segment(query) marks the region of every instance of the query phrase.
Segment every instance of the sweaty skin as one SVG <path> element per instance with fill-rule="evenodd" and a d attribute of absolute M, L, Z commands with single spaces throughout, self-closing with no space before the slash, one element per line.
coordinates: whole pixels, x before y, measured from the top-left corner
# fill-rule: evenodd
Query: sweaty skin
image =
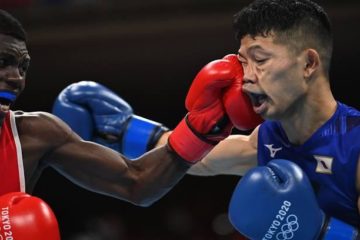
<path fill-rule="evenodd" d="M 61 120 L 50 113 L 40 112 L 29 112 L 15 111 L 16 124 L 22 149 L 23 161 L 25 174 L 26 190 L 30 194 L 45 167 L 51 167 L 74 183 L 89 190 L 128 201 L 141 206 L 147 206 L 157 200 L 170 190 L 184 175 L 190 166 L 169 149 L 168 145 L 164 145 L 144 155 L 137 161 L 130 161 L 113 150 L 91 142 L 84 141 L 76 134 Z M 30 61 L 30 57 L 25 42 L 7 35 L 0 34 L 0 91 L 10 91 L 18 96 L 24 90 L 26 74 Z M 8 103 L 0 99 L 0 123 L 2 123 L 8 110 Z"/>

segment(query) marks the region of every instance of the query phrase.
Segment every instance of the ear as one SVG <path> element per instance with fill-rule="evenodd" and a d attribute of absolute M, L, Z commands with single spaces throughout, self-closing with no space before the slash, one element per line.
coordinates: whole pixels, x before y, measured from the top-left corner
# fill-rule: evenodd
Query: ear
<path fill-rule="evenodd" d="M 314 49 L 309 49 L 305 50 L 305 57 L 304 72 L 304 76 L 305 78 L 309 78 L 318 68 L 320 64 L 320 57 L 318 52 Z"/>

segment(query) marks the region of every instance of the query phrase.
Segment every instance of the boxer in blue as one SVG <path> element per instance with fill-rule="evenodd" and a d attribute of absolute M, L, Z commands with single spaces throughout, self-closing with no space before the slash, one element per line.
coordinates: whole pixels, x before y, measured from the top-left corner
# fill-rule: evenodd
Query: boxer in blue
<path fill-rule="evenodd" d="M 292 184 L 293 190 L 305 195 L 303 185 L 308 193 L 314 191 L 318 205 L 304 201 L 302 211 L 322 211 L 330 219 L 326 224 L 324 218 L 317 218 L 317 224 L 305 224 L 298 226 L 306 231 L 298 231 L 294 239 L 317 239 L 320 233 L 328 239 L 354 239 L 360 222 L 359 210 L 360 174 L 359 160 L 360 156 L 360 141 L 356 141 L 360 134 L 360 112 L 336 100 L 331 92 L 329 72 L 333 46 L 333 41 L 330 21 L 323 8 L 310 0 L 256 0 L 234 16 L 234 25 L 237 39 L 240 45 L 237 56 L 244 70 L 242 89 L 251 99 L 253 110 L 266 121 L 257 126 L 250 135 L 232 135 L 221 142 L 203 159 L 189 169 L 188 174 L 204 175 L 233 174 L 243 176 L 249 170 L 259 165 L 266 166 L 272 160 L 278 158 L 288 159 L 300 167 L 307 175 L 312 184 Z M 255 228 L 259 235 L 249 232 L 236 222 L 232 222 L 238 230 L 255 239 L 263 239 L 270 226 L 266 222 L 262 225 L 261 214 L 256 214 L 258 222 Z M 126 144 L 126 137 L 128 133 L 128 121 L 123 121 L 116 128 L 116 132 L 110 131 L 105 134 L 118 136 L 114 140 L 122 145 Z M 250 197 L 244 189 L 244 197 L 261 198 L 262 188 L 254 184 L 258 194 Z M 62 111 L 58 100 L 54 111 L 61 117 L 66 116 L 66 111 Z M 292 172 L 292 168 L 280 163 L 276 168 L 286 172 Z M 278 208 L 277 203 L 266 200 L 265 204 L 269 209 Z M 350 229 L 347 236 L 337 235 L 344 226 Z M 237 119 L 232 112 L 227 109 L 228 116 L 236 126 Z M 96 111 L 90 108 L 89 118 L 97 120 Z M 101 123 L 95 121 L 95 129 L 100 130 Z M 224 106 L 230 106 L 228 99 L 223 99 Z M 258 176 L 264 176 L 264 171 L 257 170 Z M 145 140 L 149 134 L 136 137 Z M 287 174 L 288 179 L 297 179 L 291 174 Z M 107 119 L 112 119 L 112 114 L 108 111 Z M 66 94 L 71 95 L 71 89 L 66 89 Z M 73 115 L 70 121 L 75 121 L 77 116 Z M 110 107 L 97 105 L 104 110 Z M 120 114 L 119 108 L 113 113 Z M 277 196 L 278 192 L 274 190 L 273 195 Z M 252 182 L 247 180 L 247 184 L 251 186 Z M 247 118 L 256 122 L 256 118 Z M 247 216 L 239 214 L 246 220 Z M 273 178 L 266 177 L 269 182 Z M 116 120 L 119 115 L 113 115 Z M 299 194 L 298 201 L 302 201 Z M 100 100 L 103 96 L 97 96 Z M 308 235 L 300 235 L 304 232 Z"/>

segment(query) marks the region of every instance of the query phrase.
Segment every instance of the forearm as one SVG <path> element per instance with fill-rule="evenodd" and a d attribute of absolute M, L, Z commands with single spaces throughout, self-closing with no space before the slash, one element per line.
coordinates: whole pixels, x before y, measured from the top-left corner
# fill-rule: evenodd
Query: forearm
<path fill-rule="evenodd" d="M 251 143 L 248 136 L 240 135 L 232 135 L 227 138 L 218 144 L 208 155 L 189 169 L 188 174 L 202 176 L 213 176 L 222 174 L 225 175 L 236 175 L 241 176 L 245 174 L 248 170 L 256 166 L 257 162 L 257 158 L 256 149 Z"/>
<path fill-rule="evenodd" d="M 218 161 L 221 159 L 217 158 L 215 153 L 214 155 L 214 151 L 211 151 L 207 157 L 205 157 L 204 161 L 200 161 L 195 164 L 191 166 L 187 172 L 188 174 L 200 176 L 213 176 L 219 174 L 216 170 L 208 166 L 207 162 L 209 162 L 205 159 L 210 159 L 210 162 L 214 161 Z M 169 135 L 171 134 L 171 130 L 163 134 L 159 139 L 155 147 L 156 148 L 163 146 L 167 143 Z"/>
<path fill-rule="evenodd" d="M 195 164 L 191 166 L 187 172 L 188 174 L 200 176 L 213 176 L 219 174 L 216 169 L 212 169 L 212 168 L 208 166 L 208 162 L 206 159 L 210 160 L 210 163 L 214 161 L 219 161 L 220 159 L 216 157 L 216 153 L 215 155 L 213 149 L 203 161 L 200 161 Z M 171 134 L 171 130 L 163 134 L 159 139 L 155 147 L 155 148 L 163 146 L 167 143 L 169 135 Z"/>
<path fill-rule="evenodd" d="M 155 148 L 162 146 L 166 144 L 170 135 L 172 131 L 166 131 L 168 132 L 164 132 L 160 137 L 155 145 L 154 149 Z"/>
<path fill-rule="evenodd" d="M 224 140 L 220 143 L 203 159 L 190 167 L 187 173 L 191 175 L 202 176 L 215 176 L 221 174 L 238 175 L 242 175 L 247 172 L 250 168 L 256 166 L 255 161 L 250 160 L 256 154 L 248 154 L 251 152 L 250 150 L 246 151 L 241 146 L 242 143 L 239 143 L 239 141 L 247 142 L 248 138 L 247 136 L 233 135 Z M 159 139 L 155 147 L 156 148 L 162 146 L 166 144 L 171 131 L 167 131 Z M 239 156 L 245 156 L 244 161 L 240 161 Z"/>
<path fill-rule="evenodd" d="M 146 206 L 150 205 L 168 192 L 186 173 L 190 165 L 180 158 L 165 145 L 143 155 L 135 161 L 130 159 L 110 149 L 95 143 L 84 141 L 72 140 L 47 156 L 49 165 L 72 182 L 91 191 L 127 201 L 137 205 Z"/>
<path fill-rule="evenodd" d="M 131 171 L 141 171 L 141 174 L 133 173 L 137 176 L 134 180 L 133 185 L 131 188 L 129 199 L 130 197 L 132 203 L 142 206 L 148 206 L 150 205 L 159 199 L 172 189 L 187 172 L 191 165 L 182 159 L 173 151 L 171 149 L 168 144 L 166 144 L 143 155 L 136 161 L 130 161 L 130 165 Z"/>
<path fill-rule="evenodd" d="M 236 159 L 232 160 L 230 159 L 236 158 L 238 154 L 236 154 L 232 151 L 229 152 L 226 146 L 232 141 L 233 136 L 226 139 L 212 150 L 204 159 L 191 166 L 187 172 L 187 173 L 191 175 L 202 176 L 215 176 L 221 174 L 241 175 L 245 173 L 249 168 L 253 167 L 253 164 L 247 164 L 236 161 Z M 159 139 L 155 147 L 156 148 L 162 146 L 166 144 L 171 131 L 167 131 Z M 240 147 L 237 149 L 241 149 Z"/>

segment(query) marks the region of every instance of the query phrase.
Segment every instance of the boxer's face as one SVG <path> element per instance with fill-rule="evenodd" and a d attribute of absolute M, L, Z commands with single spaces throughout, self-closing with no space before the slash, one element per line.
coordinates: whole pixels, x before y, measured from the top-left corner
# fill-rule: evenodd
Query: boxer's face
<path fill-rule="evenodd" d="M 30 58 L 25 42 L 22 41 L 8 35 L 0 34 L 0 91 L 4 91 L 12 93 L 17 96 L 21 93 L 25 86 L 25 79 L 27 70 L 30 62 Z M 1 123 L 5 115 L 9 110 L 11 106 L 12 102 L 4 98 L 0 98 L 0 123 Z"/>
<path fill-rule="evenodd" d="M 251 98 L 254 110 L 264 118 L 269 119 L 282 119 L 292 114 L 301 101 L 306 92 L 307 86 L 303 76 L 305 57 L 303 53 L 296 54 L 292 51 L 286 45 L 275 43 L 273 35 L 265 37 L 260 36 L 253 38 L 249 36 L 245 36 L 241 41 L 241 46 L 239 50 L 239 59 L 243 66 L 244 70 L 244 82 L 243 89 Z"/>

